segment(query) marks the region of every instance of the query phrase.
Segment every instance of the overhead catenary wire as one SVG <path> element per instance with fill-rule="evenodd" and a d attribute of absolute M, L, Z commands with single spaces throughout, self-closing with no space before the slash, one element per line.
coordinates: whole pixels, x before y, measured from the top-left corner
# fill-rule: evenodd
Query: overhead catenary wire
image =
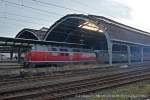
<path fill-rule="evenodd" d="M 97 12 L 98 9 L 92 7 L 87 4 L 84 3 L 78 0 L 72 0 L 70 1 L 80 5 L 85 7 L 89 9 L 89 8 L 93 10 L 94 12 L 96 10 Z"/>
<path fill-rule="evenodd" d="M 30 21 L 23 20 L 12 18 L 5 16 L 7 17 L 0 17 L 1 19 L 5 19 L 12 20 L 17 22 L 21 22 L 34 24 L 40 25 L 42 24 Z"/>
<path fill-rule="evenodd" d="M 36 8 L 29 6 L 22 4 L 24 3 L 19 4 L 19 3 L 12 2 L 5 0 L 0 0 L 0 1 L 14 5 L 27 8 L 35 10 L 42 12 L 49 13 L 47 14 L 52 14 L 61 16 L 65 16 L 64 15 L 56 13 L 57 12 L 53 12 L 42 9 Z M 48 5 L 53 6 L 60 8 L 62 8 L 74 11 L 82 12 L 87 13 L 87 12 L 82 11 L 74 9 L 67 7 L 55 4 L 48 2 L 49 3 L 38 0 L 33 0 L 31 1 L 37 2 Z M 17 16 L 24 17 L 22 16 L 20 15 L 9 13 L 7 14 L 9 14 Z M 24 16 L 25 17 L 28 18 L 32 18 L 33 20 L 33 17 Z M 35 17 L 35 19 L 36 19 L 36 18 Z"/>
<path fill-rule="evenodd" d="M 65 15 L 54 12 L 42 9 L 33 7 L 32 6 L 28 6 L 26 5 L 13 2 L 12 2 L 5 0 L 0 0 L 0 1 L 5 2 L 9 4 L 15 5 L 18 6 L 27 8 L 41 12 L 51 14 L 49 15 L 54 15 L 52 14 L 59 16 L 63 16 Z"/>
<path fill-rule="evenodd" d="M 19 21 L 11 20 L 17 23 L 11 23 L 10 21 L 9 25 L 7 22 L 7 26 L 12 27 L 10 26 L 17 27 L 15 26 L 20 27 L 29 27 L 29 25 L 28 24 L 24 24 L 20 21 Z M 0 22 L 0 26 L 2 24 L 4 26 L 5 26 L 5 22 L 1 23 Z M 33 25 L 32 23 L 31 27 Z"/>
<path fill-rule="evenodd" d="M 44 2 L 39 0 L 31 0 L 35 2 L 36 2 L 47 5 L 56 7 L 65 9 L 78 12 L 88 14 L 88 12 L 84 11 L 71 8 L 59 5 L 48 2 Z"/>
<path fill-rule="evenodd" d="M 5 14 L 9 15 L 13 15 L 14 16 L 26 18 L 36 20 L 40 21 L 38 20 L 44 21 L 48 22 L 46 21 L 49 21 L 41 18 L 40 18 L 29 16 L 22 15 L 13 13 L 7 12 L 5 12 Z M 0 13 L 4 13 L 4 12 L 0 12 Z"/>
<path fill-rule="evenodd" d="M 42 9 L 36 8 L 29 6 L 23 4 L 23 1 L 21 4 L 13 2 L 12 2 L 5 0 L 0 0 L 0 1 L 14 5 L 27 8 L 35 10 L 46 13 L 51 14 L 62 16 L 63 16 L 65 15 L 54 12 L 49 11 Z M 80 12 L 84 13 L 88 13 L 87 12 L 78 10 L 76 9 L 74 9 L 67 7 L 55 4 L 49 2 L 45 2 L 38 0 L 32 0 L 32 1 L 47 5 L 54 6 L 60 8 L 68 9 L 68 10 Z M 24 17 L 28 18 L 37 19 L 35 18 L 26 16 L 16 15 L 18 14 L 8 13 L 7 12 L 5 13 L 13 15 L 22 17 L 26 18 Z M 41 20 L 41 19 L 40 18 L 40 20 Z"/>
<path fill-rule="evenodd" d="M 51 15 L 64 16 L 63 14 L 58 13 L 50 11 L 44 9 L 38 8 L 23 4 L 23 2 L 21 3 L 22 4 L 13 2 L 6 0 L 0 0 L 1 1 L 9 4 L 12 5 L 23 7 L 38 11 L 44 13 L 50 14 Z M 74 11 L 82 13 L 88 14 L 88 12 L 83 11 L 71 8 L 56 4 L 51 3 L 49 2 L 45 2 L 38 0 L 30 0 L 36 2 L 37 2 L 42 4 L 56 7 L 69 10 L 72 11 Z M 5 19 L 12 20 L 18 22 L 18 21 L 21 22 L 29 23 L 41 25 L 41 24 L 35 22 L 22 20 L 8 17 L 7 16 L 5 17 L 0 17 L 1 18 L 7 18 Z M 7 13 L 5 14 L 8 14 L 16 16 L 20 16 L 21 17 L 34 19 L 34 17 L 28 16 L 24 16 L 16 14 L 10 13 L 5 12 Z"/>
<path fill-rule="evenodd" d="M 27 20 L 22 20 L 14 18 L 11 18 L 7 16 L 6 15 L 7 14 L 15 16 L 18 16 L 26 18 L 35 19 L 33 20 L 37 19 L 36 20 L 48 21 L 43 19 L 37 18 L 36 18 L 29 16 L 25 16 L 13 13 L 8 12 L 4 11 L 6 12 L 0 12 L 1 13 L 5 13 L 5 15 L 4 17 L 0 17 L 0 18 L 5 19 L 12 20 L 13 21 L 20 22 L 25 23 L 23 22 L 28 23 L 41 25 L 41 23 L 39 23 Z M 27 6 L 22 4 L 23 5 L 16 3 L 4 0 L 0 0 L 1 1 L 6 3 L 4 4 L 8 3 L 14 5 L 19 6 L 23 7 L 22 6 L 26 8 L 30 8 L 35 10 L 39 10 L 37 9 L 35 9 L 32 7 Z M 51 14 L 52 12 L 47 13 L 49 12 L 46 13 Z M 41 9 L 40 11 L 42 11 Z M 55 14 L 56 14 L 56 13 L 55 12 Z"/>

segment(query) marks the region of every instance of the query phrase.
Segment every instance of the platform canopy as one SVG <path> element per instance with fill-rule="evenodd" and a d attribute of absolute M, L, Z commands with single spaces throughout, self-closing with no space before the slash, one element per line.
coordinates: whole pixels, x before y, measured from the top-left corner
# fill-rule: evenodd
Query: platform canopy
<path fill-rule="evenodd" d="M 25 28 L 18 33 L 15 38 L 29 39 L 38 40 L 43 40 L 45 36 L 48 29 L 49 28 L 42 27 L 44 28 L 42 28 L 39 30 L 31 29 Z"/>

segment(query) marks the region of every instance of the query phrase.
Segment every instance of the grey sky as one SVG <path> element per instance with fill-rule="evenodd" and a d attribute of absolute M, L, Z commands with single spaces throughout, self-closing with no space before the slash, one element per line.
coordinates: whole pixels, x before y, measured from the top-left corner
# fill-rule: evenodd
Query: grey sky
<path fill-rule="evenodd" d="M 87 13 L 92 14 L 109 17 L 109 18 L 121 20 L 128 20 L 132 17 L 130 13 L 131 11 L 130 7 L 122 3 L 112 0 L 67 0 L 38 0 L 43 2 L 55 4 L 69 8 L 75 9 L 79 11 L 75 11 L 67 9 L 56 7 L 44 4 L 39 3 L 34 1 L 35 0 L 0 0 L 0 36 L 10 37 L 14 37 L 21 29 L 25 28 L 29 28 L 38 29 L 44 26 L 46 27 L 50 27 L 54 22 L 63 16 L 67 14 L 74 13 Z M 26 6 L 35 8 L 40 10 L 36 10 L 22 6 L 20 5 L 24 5 Z M 19 5 L 14 5 L 17 4 Z"/>

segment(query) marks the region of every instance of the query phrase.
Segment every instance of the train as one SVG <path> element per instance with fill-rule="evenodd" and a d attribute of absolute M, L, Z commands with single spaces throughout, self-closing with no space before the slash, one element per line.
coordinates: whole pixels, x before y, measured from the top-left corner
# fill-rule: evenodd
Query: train
<path fill-rule="evenodd" d="M 44 66 L 50 65 L 51 66 L 60 66 L 68 64 L 80 64 L 98 63 L 102 64 L 103 63 L 108 64 L 109 62 L 109 57 L 108 50 L 98 50 L 78 48 L 65 47 L 41 45 L 36 45 L 32 47 L 32 49 L 25 53 L 23 59 L 24 57 L 24 66 L 27 67 Z M 118 46 L 117 49 L 113 49 L 112 54 L 112 62 L 115 63 L 128 63 L 128 56 L 127 47 L 122 47 Z M 140 50 L 136 50 L 131 48 L 131 54 L 130 59 L 131 57 L 131 62 L 141 62 L 142 60 L 145 62 L 149 62 L 150 60 L 150 55 L 149 57 L 150 52 L 150 48 L 143 48 L 143 58 L 141 54 L 140 55 Z"/>
<path fill-rule="evenodd" d="M 24 57 L 24 66 L 27 67 L 45 66 L 60 66 L 70 64 L 82 64 L 97 63 L 101 63 L 99 64 L 105 63 L 107 64 L 109 60 L 108 50 L 98 50 L 78 48 L 62 47 L 54 46 L 38 45 L 34 45 L 29 51 L 25 53 L 23 59 Z M 127 58 L 128 58 L 127 52 L 125 51 L 113 51 L 113 62 L 116 63 L 126 63 L 128 62 Z"/>
<path fill-rule="evenodd" d="M 26 53 L 24 57 L 24 66 L 27 67 L 44 66 L 48 65 L 55 66 L 63 65 L 67 64 L 82 63 L 92 63 L 96 62 L 96 55 L 94 51 L 95 50 L 89 49 L 76 48 L 62 47 L 51 46 L 35 45 L 37 46 L 33 46 L 31 50 Z"/>

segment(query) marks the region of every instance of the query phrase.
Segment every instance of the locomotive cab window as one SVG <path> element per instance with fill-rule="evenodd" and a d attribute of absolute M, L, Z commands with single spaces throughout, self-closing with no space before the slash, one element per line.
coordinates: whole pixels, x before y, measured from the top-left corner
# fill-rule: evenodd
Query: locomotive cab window
<path fill-rule="evenodd" d="M 37 50 L 37 48 L 35 44 L 34 46 L 32 46 L 31 50 Z"/>
<path fill-rule="evenodd" d="M 128 59 L 127 46 L 126 45 L 114 44 L 112 47 L 112 55 L 113 63 L 119 63 L 117 62 L 121 63 L 125 63 L 129 60 Z"/>
<path fill-rule="evenodd" d="M 62 56 L 69 56 L 68 51 L 68 49 L 66 48 L 60 48 L 61 53 L 59 54 Z"/>
<path fill-rule="evenodd" d="M 37 45 L 36 48 L 37 46 L 37 50 L 47 51 L 48 49 L 48 47 L 44 45 Z"/>

